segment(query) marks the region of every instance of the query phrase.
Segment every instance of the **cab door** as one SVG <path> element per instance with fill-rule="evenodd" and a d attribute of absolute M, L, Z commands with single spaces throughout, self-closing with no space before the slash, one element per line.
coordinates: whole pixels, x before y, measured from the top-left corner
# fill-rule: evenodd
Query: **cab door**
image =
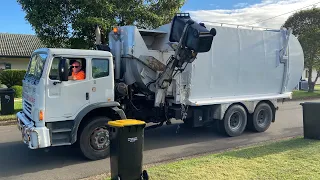
<path fill-rule="evenodd" d="M 45 102 L 46 106 L 45 115 L 46 122 L 55 121 L 70 120 L 74 119 L 79 112 L 90 103 L 89 95 L 90 85 L 90 76 L 87 76 L 89 71 L 87 67 L 88 62 L 88 58 L 66 57 L 65 58 L 69 59 L 69 63 L 70 65 L 73 59 L 81 60 L 82 64 L 82 70 L 85 72 L 86 76 L 84 80 L 72 80 L 60 82 L 59 79 L 58 66 L 60 59 L 55 57 L 52 62 L 47 83 L 46 101 Z"/>
<path fill-rule="evenodd" d="M 112 67 L 110 62 L 110 58 L 106 57 L 107 58 L 92 58 L 90 64 L 91 73 L 90 75 L 92 79 L 91 82 L 91 87 L 92 87 L 90 95 L 90 102 L 91 104 L 108 102 L 113 101 L 114 101 L 114 83 L 113 78 Z"/>

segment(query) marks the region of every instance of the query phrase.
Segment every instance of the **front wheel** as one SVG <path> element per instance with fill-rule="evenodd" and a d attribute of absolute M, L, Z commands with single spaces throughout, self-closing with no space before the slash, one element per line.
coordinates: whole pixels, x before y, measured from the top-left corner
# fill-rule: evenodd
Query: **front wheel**
<path fill-rule="evenodd" d="M 80 144 L 80 148 L 82 152 L 85 157 L 91 160 L 96 160 L 103 159 L 109 156 L 110 151 L 109 146 L 110 144 L 108 127 L 107 125 L 110 120 L 109 118 L 105 117 L 94 117 L 83 129 L 80 135 L 79 144 Z"/>
<path fill-rule="evenodd" d="M 232 105 L 227 111 L 224 116 L 224 119 L 220 121 L 219 122 L 220 130 L 225 134 L 226 134 L 231 137 L 241 135 L 245 129 L 247 124 L 247 113 L 245 109 L 242 106 L 238 105 Z"/>

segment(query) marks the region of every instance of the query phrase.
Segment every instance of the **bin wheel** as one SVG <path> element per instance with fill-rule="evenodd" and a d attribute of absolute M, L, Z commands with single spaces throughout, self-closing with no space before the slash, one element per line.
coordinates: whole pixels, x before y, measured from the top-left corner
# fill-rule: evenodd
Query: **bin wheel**
<path fill-rule="evenodd" d="M 224 119 L 220 121 L 219 122 L 219 129 L 222 133 L 227 135 L 231 137 L 238 136 L 242 134 L 246 127 L 247 123 L 247 113 L 245 109 L 240 105 L 232 105 L 227 111 L 224 116 Z"/>
<path fill-rule="evenodd" d="M 82 131 L 80 135 L 80 148 L 82 152 L 85 157 L 91 160 L 96 160 L 103 159 L 108 157 L 110 152 L 109 151 L 110 140 L 109 139 L 109 133 L 108 129 L 107 124 L 110 119 L 106 117 L 93 117 L 88 124 L 86 124 Z"/>
<path fill-rule="evenodd" d="M 142 177 L 143 180 L 149 180 L 149 178 L 148 174 L 146 170 L 143 170 Z"/>
<path fill-rule="evenodd" d="M 274 114 L 272 109 L 269 104 L 265 103 L 260 103 L 256 108 L 251 118 L 250 117 L 249 125 L 250 129 L 256 132 L 263 132 L 267 130 L 270 126 L 272 121 L 273 115 Z"/>

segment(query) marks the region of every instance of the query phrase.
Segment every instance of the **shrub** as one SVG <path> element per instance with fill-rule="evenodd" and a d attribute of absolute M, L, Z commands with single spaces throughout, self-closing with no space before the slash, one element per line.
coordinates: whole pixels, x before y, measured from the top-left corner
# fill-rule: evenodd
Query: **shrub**
<path fill-rule="evenodd" d="M 22 86 L 17 85 L 10 87 L 15 90 L 15 94 L 14 97 L 17 98 L 22 98 Z"/>
<path fill-rule="evenodd" d="M 5 85 L 10 88 L 11 87 L 17 85 L 22 86 L 22 81 L 25 75 L 26 71 L 27 70 L 19 70 L 11 69 L 9 70 L 4 70 L 0 72 L 0 79 L 1 83 Z"/>

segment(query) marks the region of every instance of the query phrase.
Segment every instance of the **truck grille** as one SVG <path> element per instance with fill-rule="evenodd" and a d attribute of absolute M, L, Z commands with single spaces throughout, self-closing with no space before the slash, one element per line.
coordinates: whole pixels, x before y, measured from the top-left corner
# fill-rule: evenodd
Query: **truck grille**
<path fill-rule="evenodd" d="M 30 118 L 31 116 L 32 108 L 32 104 L 28 102 L 25 100 L 23 102 L 23 110 Z"/>

